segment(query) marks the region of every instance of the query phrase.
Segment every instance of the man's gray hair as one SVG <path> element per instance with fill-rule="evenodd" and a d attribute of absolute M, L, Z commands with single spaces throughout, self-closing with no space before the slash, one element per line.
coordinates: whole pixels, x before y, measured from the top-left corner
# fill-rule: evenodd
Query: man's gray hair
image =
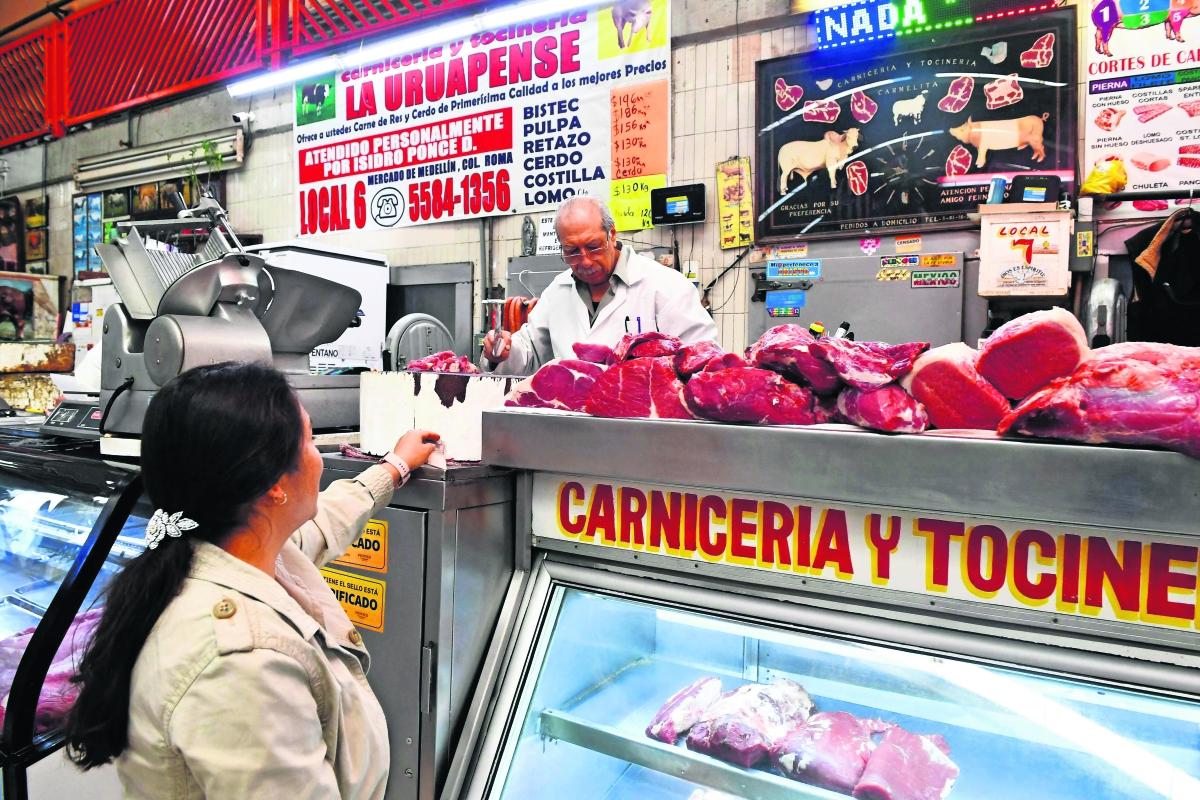
<path fill-rule="evenodd" d="M 595 197 L 587 195 L 574 195 L 562 202 L 556 212 L 554 219 L 554 227 L 557 236 L 561 219 L 575 207 L 582 205 L 595 209 L 599 213 L 605 231 L 609 231 L 615 228 L 615 221 L 610 210 L 605 202 Z"/>

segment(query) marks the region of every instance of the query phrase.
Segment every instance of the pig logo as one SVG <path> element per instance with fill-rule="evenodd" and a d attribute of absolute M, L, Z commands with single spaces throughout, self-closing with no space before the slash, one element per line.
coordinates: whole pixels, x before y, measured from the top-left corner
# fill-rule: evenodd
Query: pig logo
<path fill-rule="evenodd" d="M 977 147 L 976 167 L 984 167 L 989 151 L 995 150 L 1032 148 L 1034 160 L 1040 162 L 1046 157 L 1043 141 L 1044 122 L 1049 118 L 1049 114 L 1045 113 L 1040 117 L 1032 115 L 1015 119 L 973 122 L 970 116 L 963 125 L 950 129 L 951 135 L 960 141 Z"/>
<path fill-rule="evenodd" d="M 650 25 L 653 11 L 651 0 L 623 0 L 612 7 L 612 18 L 617 35 L 619 48 L 623 50 L 633 44 L 633 37 L 644 30 L 647 47 L 651 44 L 651 30 Z M 627 25 L 630 26 L 629 39 L 625 38 L 624 30 Z"/>
<path fill-rule="evenodd" d="M 377 224 L 384 227 L 393 227 L 399 222 L 404 210 L 404 198 L 396 188 L 389 187 L 381 190 L 375 194 L 371 206 L 372 217 Z"/>

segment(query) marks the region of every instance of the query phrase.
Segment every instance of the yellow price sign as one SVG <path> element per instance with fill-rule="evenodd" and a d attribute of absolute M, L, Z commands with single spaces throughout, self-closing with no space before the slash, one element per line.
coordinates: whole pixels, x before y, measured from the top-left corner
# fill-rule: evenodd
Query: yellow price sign
<path fill-rule="evenodd" d="M 331 563 L 379 572 L 387 572 L 388 522 L 372 519 L 368 523 L 361 537 L 353 543 L 343 555 Z"/>
<path fill-rule="evenodd" d="M 659 174 L 616 180 L 612 180 L 610 187 L 610 205 L 618 231 L 640 230 L 652 227 L 650 201 L 650 190 L 666 187 L 666 174 Z"/>
<path fill-rule="evenodd" d="M 384 627 L 386 588 L 384 581 L 375 580 L 328 568 L 321 568 L 322 575 L 354 625 L 383 633 Z"/>

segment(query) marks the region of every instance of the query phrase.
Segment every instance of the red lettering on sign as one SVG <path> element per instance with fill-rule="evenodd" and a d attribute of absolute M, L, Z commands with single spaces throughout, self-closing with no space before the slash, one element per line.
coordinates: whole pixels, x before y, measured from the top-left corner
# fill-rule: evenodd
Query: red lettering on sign
<path fill-rule="evenodd" d="M 668 500 L 661 491 L 653 490 L 650 496 L 649 549 L 661 549 L 664 537 L 668 551 L 678 551 L 681 545 L 681 525 L 683 521 L 682 504 L 682 495 L 677 492 L 670 492 Z"/>
<path fill-rule="evenodd" d="M 620 502 L 620 528 L 619 541 L 625 544 L 633 543 L 639 546 L 645 546 L 644 526 L 643 522 L 647 509 L 646 495 L 640 490 L 635 488 L 623 487 L 619 490 Z"/>
<path fill-rule="evenodd" d="M 488 68 L 488 56 L 484 53 L 476 53 L 468 56 L 467 61 L 467 84 L 469 93 L 475 93 L 478 89 L 478 78 L 487 72 Z"/>
<path fill-rule="evenodd" d="M 598 484 L 595 488 L 589 510 L 587 527 L 584 537 L 593 538 L 597 532 L 603 531 L 605 541 L 616 542 L 615 527 L 615 505 L 612 485 Z"/>
<path fill-rule="evenodd" d="M 726 506 L 724 500 L 716 495 L 707 495 L 700 501 L 699 526 L 699 544 L 701 552 L 705 555 L 717 559 L 724 557 L 726 541 L 726 533 L 718 532 L 714 535 L 711 531 L 710 526 L 712 521 L 725 522 L 726 518 Z"/>
<path fill-rule="evenodd" d="M 918 518 L 915 523 L 915 535 L 928 537 L 926 551 L 927 556 L 926 573 L 927 588 L 933 591 L 945 591 L 948 585 L 949 546 L 952 539 L 961 539 L 965 533 L 965 523 L 928 518 Z"/>
<path fill-rule="evenodd" d="M 577 536 L 583 532 L 588 520 L 586 512 L 574 517 L 571 516 L 571 508 L 577 499 L 581 505 L 586 498 L 584 487 L 580 483 L 572 481 L 564 483 L 560 486 L 558 502 L 558 523 L 561 530 L 570 535 Z"/>
<path fill-rule="evenodd" d="M 812 510 L 811 506 L 801 505 L 795 508 L 796 528 L 794 547 L 795 565 L 799 571 L 807 571 L 811 563 L 811 542 Z"/>
<path fill-rule="evenodd" d="M 442 98 L 446 89 L 446 80 L 445 65 L 441 62 L 430 65 L 425 68 L 425 94 L 427 102 L 436 102 Z"/>
<path fill-rule="evenodd" d="M 990 525 L 973 526 L 967 536 L 965 576 L 969 587 L 986 596 L 993 596 L 1005 585 L 1007 565 L 1008 545 L 1006 536 L 1000 528 Z M 989 574 L 985 577 L 982 566 L 983 551 L 985 541 L 989 546 Z"/>
<path fill-rule="evenodd" d="M 1014 588 L 1018 595 L 1032 601 L 1040 601 L 1048 599 L 1054 594 L 1058 579 L 1054 572 L 1039 573 L 1036 581 L 1030 579 L 1029 571 L 1030 549 L 1035 547 L 1037 551 L 1035 558 L 1054 559 L 1056 555 L 1056 542 L 1047 532 L 1033 529 L 1019 531 L 1012 541 L 1012 578 Z"/>
<path fill-rule="evenodd" d="M 742 537 L 746 535 L 754 536 L 757 531 L 757 517 L 758 503 L 752 500 L 736 498 L 731 501 L 730 516 L 731 520 L 730 533 L 730 555 L 734 558 L 752 560 L 756 557 L 756 544 L 746 545 Z M 754 517 L 749 521 L 745 520 L 745 514 L 750 514 Z"/>
<path fill-rule="evenodd" d="M 1186 603 L 1171 599 L 1170 589 L 1182 589 L 1194 595 L 1197 585 L 1196 569 L 1198 557 L 1198 547 L 1156 542 L 1149 545 L 1148 581 L 1146 603 L 1146 612 L 1151 615 L 1191 622 L 1195 615 L 1195 603 Z M 1176 572 L 1171 569 L 1174 564 L 1186 568 L 1189 572 Z"/>
<path fill-rule="evenodd" d="M 1077 604 L 1079 600 L 1080 570 L 1081 564 L 1081 537 L 1073 534 L 1067 534 L 1060 538 L 1060 547 L 1062 551 L 1062 557 L 1059 565 L 1060 571 L 1058 577 L 1061 588 L 1059 600 L 1065 604 Z"/>
<path fill-rule="evenodd" d="M 1116 556 L 1106 538 L 1090 535 L 1087 539 L 1085 592 L 1084 607 L 1099 610 L 1103 605 L 1106 583 L 1111 589 L 1111 601 L 1114 613 L 1120 617 L 1124 613 L 1137 613 L 1140 608 L 1140 598 L 1142 547 L 1140 542 L 1126 540 L 1119 542 L 1120 560 Z"/>
<path fill-rule="evenodd" d="M 684 549 L 689 555 L 696 552 L 698 546 L 697 539 L 699 508 L 699 499 L 697 495 L 689 493 L 685 495 L 684 540 Z"/>
<path fill-rule="evenodd" d="M 813 560 L 812 570 L 819 572 L 830 564 L 834 565 L 839 579 L 853 576 L 853 569 L 845 510 L 828 509 L 823 513 L 819 528 Z"/>
<path fill-rule="evenodd" d="M 785 504 L 773 501 L 764 501 L 762 510 L 761 561 L 765 564 L 777 564 L 787 569 L 791 564 L 791 558 L 789 546 L 789 539 L 794 528 L 794 519 L 791 509 Z"/>
<path fill-rule="evenodd" d="M 889 516 L 888 527 L 888 535 L 884 536 L 882 530 L 882 516 L 878 514 L 867 515 L 866 532 L 867 543 L 871 549 L 873 558 L 872 573 L 873 580 L 880 583 L 886 583 L 890 578 L 890 556 L 898 548 L 901 534 L 900 528 L 902 519 L 898 516 Z"/>

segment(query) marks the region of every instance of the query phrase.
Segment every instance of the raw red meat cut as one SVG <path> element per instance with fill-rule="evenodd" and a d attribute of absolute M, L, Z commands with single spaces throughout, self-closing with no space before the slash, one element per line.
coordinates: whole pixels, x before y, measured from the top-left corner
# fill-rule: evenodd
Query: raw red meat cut
<path fill-rule="evenodd" d="M 1094 120 L 1095 124 L 1102 129 L 1108 131 L 1112 131 L 1118 126 L 1126 112 L 1117 108 L 1105 107 Z"/>
<path fill-rule="evenodd" d="M 706 710 L 701 720 L 693 726 L 687 738 L 687 748 L 744 767 L 751 767 L 766 757 L 774 743 L 791 729 L 807 720 L 816 707 L 802 686 L 783 677 L 769 684 L 748 684 L 724 695 Z"/>
<path fill-rule="evenodd" d="M 1184 154 L 1200 154 L 1200 144 L 1190 144 L 1188 145 L 1183 145 L 1179 147 L 1179 153 Z"/>
<path fill-rule="evenodd" d="M 1098 348 L 1074 373 L 1031 395 L 1004 419 L 998 432 L 1086 442 L 1160 446 L 1200 459 L 1200 349 L 1158 343 L 1132 342 Z"/>
<path fill-rule="evenodd" d="M 811 354 L 809 348 L 816 340 L 807 329 L 795 324 L 786 324 L 774 327 L 765 332 L 756 343 L 747 350 L 746 359 L 751 365 L 774 371 L 801 382 L 817 393 L 833 393 L 843 384 L 833 366 Z"/>
<path fill-rule="evenodd" d="M 776 769 L 786 777 L 804 783 L 848 795 L 853 791 L 864 771 L 875 746 L 873 734 L 886 732 L 893 725 L 878 720 L 860 719 L 849 713 L 840 711 L 814 714 L 803 724 L 776 742 L 771 751 L 771 760 Z"/>
<path fill-rule="evenodd" d="M 909 371 L 915 358 L 929 348 L 929 343 L 912 343 L 893 346 L 877 342 L 861 342 L 826 337 L 816 341 L 809 348 L 810 354 L 832 364 L 839 376 L 847 383 L 866 392 L 892 382 Z"/>
<path fill-rule="evenodd" d="M 985 85 L 984 92 L 986 99 L 986 108 L 993 110 L 1017 103 L 1023 98 L 1023 90 L 1017 78 L 1017 74 L 1013 73 L 1007 77 L 998 79 Z"/>
<path fill-rule="evenodd" d="M 63 726 L 78 694 L 79 685 L 69 681 L 78 668 L 81 657 L 102 614 L 102 609 L 93 609 L 76 616 L 54 655 L 44 683 L 35 714 L 35 732 L 39 734 Z M 9 693 L 18 667 L 36 627 L 30 627 L 0 641 L 0 725 L 2 725 Z"/>
<path fill-rule="evenodd" d="M 425 371 L 449 373 L 481 373 L 480 369 L 464 356 L 458 356 L 451 351 L 443 351 L 424 358 L 413 360 L 408 363 L 407 370 L 412 371 Z"/>
<path fill-rule="evenodd" d="M 972 161 L 972 156 L 970 152 L 961 145 L 956 145 L 947 158 L 945 174 L 949 177 L 965 175 L 969 171 Z"/>
<path fill-rule="evenodd" d="M 912 370 L 900 382 L 901 386 L 923 405 L 933 426 L 942 429 L 978 429 L 994 431 L 1010 409 L 1009 401 L 977 372 L 975 365 L 978 353 L 967 345 L 960 342 L 935 348 L 922 355 L 914 362 Z"/>
<path fill-rule="evenodd" d="M 1182 109 L 1191 117 L 1195 117 L 1200 115 L 1200 100 L 1193 100 L 1182 103 L 1176 104 Z"/>
<path fill-rule="evenodd" d="M 1164 114 L 1172 108 L 1169 103 L 1153 103 L 1135 107 L 1133 111 L 1138 118 L 1139 122 L 1145 123 L 1154 119 Z"/>
<path fill-rule="evenodd" d="M 593 416 L 616 418 L 653 418 L 694 419 L 683 403 L 683 384 L 677 377 L 670 357 L 632 359 L 609 368 L 596 378 L 585 403 L 584 410 Z"/>
<path fill-rule="evenodd" d="M 556 359 L 547 363 L 532 376 L 516 384 L 507 397 L 505 406 L 551 408 L 573 411 L 583 411 L 589 393 L 599 375 L 604 372 L 604 368 L 592 362 L 570 359 Z"/>
<path fill-rule="evenodd" d="M 1133 207 L 1141 211 L 1150 212 L 1168 210 L 1169 204 L 1164 200 L 1139 200 L 1133 202 Z"/>
<path fill-rule="evenodd" d="M 732 353 L 727 353 L 710 359 L 704 368 L 703 372 L 715 372 L 735 368 L 750 367 L 751 365 L 742 357 Z"/>
<path fill-rule="evenodd" d="M 871 391 L 861 391 L 852 386 L 847 386 L 839 395 L 838 408 L 842 416 L 855 425 L 880 431 L 904 433 L 921 433 L 928 427 L 928 417 L 923 406 L 897 384 L 890 384 Z"/>
<path fill-rule="evenodd" d="M 674 355 L 682 345 L 682 341 L 674 336 L 653 331 L 623 335 L 613 350 L 613 363 L 620 363 L 630 359 Z"/>
<path fill-rule="evenodd" d="M 1161 171 L 1167 168 L 1171 165 L 1171 160 L 1167 157 L 1145 151 L 1141 151 L 1130 156 L 1129 160 L 1136 167 L 1142 170 L 1153 172 Z"/>
<path fill-rule="evenodd" d="M 846 176 L 852 191 L 857 196 L 861 196 L 868 190 L 869 173 L 868 169 L 862 161 L 855 161 L 846 166 Z"/>
<path fill-rule="evenodd" d="M 776 373 L 768 370 L 751 367 L 734 367 L 715 371 L 705 371 L 693 376 L 686 386 L 684 396 L 688 406 L 696 416 L 716 421 L 764 424 L 787 424 L 806 425 L 815 423 L 812 396 L 809 391 L 786 380 Z"/>
<path fill-rule="evenodd" d="M 782 78 L 778 78 L 774 84 L 776 101 L 779 108 L 784 111 L 788 111 L 798 103 L 804 94 L 803 88 L 798 85 L 790 85 Z"/>
<path fill-rule="evenodd" d="M 886 732 L 871 756 L 862 777 L 851 795 L 858 800 L 943 800 L 951 791 L 959 773 L 958 767 L 950 758 L 950 748 L 941 735 L 919 735 L 896 726 Z"/>
<path fill-rule="evenodd" d="M 704 711 L 721 697 L 722 685 L 720 679 L 713 677 L 704 677 L 680 690 L 661 707 L 646 730 L 646 736 L 673 745 L 682 736 L 702 717 Z"/>
<path fill-rule="evenodd" d="M 814 416 L 818 424 L 825 423 L 850 423 L 841 414 L 838 408 L 838 397 L 835 395 L 814 395 Z"/>
<path fill-rule="evenodd" d="M 711 359 L 724 355 L 724 351 L 712 341 L 701 341 L 679 348 L 674 357 L 674 365 L 677 372 L 685 379 L 698 372 L 703 370 L 705 366 Z"/>
<path fill-rule="evenodd" d="M 950 113 L 958 113 L 966 107 L 973 93 L 974 79 L 970 76 L 960 76 L 952 81 L 948 88 L 947 94 L 938 103 L 938 109 Z"/>
<path fill-rule="evenodd" d="M 851 97 L 851 112 L 855 119 L 860 123 L 864 124 L 870 121 L 878 110 L 878 105 L 867 95 L 860 91 L 855 91 Z"/>
<path fill-rule="evenodd" d="M 1190 157 L 1182 157 L 1177 159 L 1177 163 L 1181 166 L 1191 168 L 1200 168 L 1200 157 L 1188 156 Z"/>
<path fill-rule="evenodd" d="M 1048 66 L 1053 62 L 1055 33 L 1047 33 L 1036 41 L 1029 50 L 1023 52 L 1020 57 L 1021 66 L 1027 68 L 1043 68 Z"/>
<path fill-rule="evenodd" d="M 802 116 L 804 120 L 831 123 L 835 122 L 840 113 L 840 105 L 834 100 L 807 101 L 803 108 Z"/>
<path fill-rule="evenodd" d="M 1086 335 L 1078 320 L 1069 312 L 1060 307 L 1024 315 L 1004 324 L 982 343 L 976 365 L 977 371 L 1007 398 L 1019 400 L 1047 385 L 1055 378 L 1071 374 L 1088 355 Z"/>
<path fill-rule="evenodd" d="M 606 364 L 613 355 L 613 349 L 603 344 L 593 343 L 577 342 L 572 345 L 573 350 L 577 358 L 584 361 L 600 364 Z"/>

